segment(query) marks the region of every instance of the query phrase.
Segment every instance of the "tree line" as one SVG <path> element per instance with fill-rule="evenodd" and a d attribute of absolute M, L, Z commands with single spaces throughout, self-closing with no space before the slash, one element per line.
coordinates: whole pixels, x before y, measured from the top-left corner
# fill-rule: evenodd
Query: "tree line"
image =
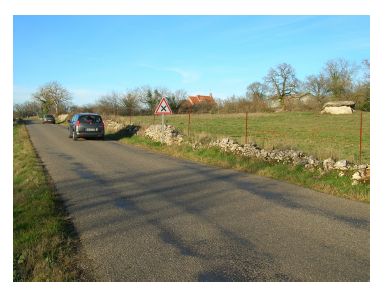
<path fill-rule="evenodd" d="M 153 113 L 162 96 L 166 97 L 173 112 L 178 113 L 185 113 L 189 111 L 205 113 L 209 112 L 213 113 L 220 112 L 227 113 L 269 111 L 275 106 L 283 110 L 300 110 L 319 109 L 326 101 L 353 100 L 356 104 L 356 108 L 366 111 L 370 111 L 370 64 L 368 60 L 363 60 L 359 65 L 341 58 L 328 61 L 318 74 L 310 75 L 301 81 L 297 77 L 294 67 L 286 63 L 282 63 L 271 68 L 263 78 L 248 85 L 244 96 L 232 96 L 222 100 L 217 99 L 216 104 L 202 103 L 192 106 L 186 102 L 187 92 L 182 89 L 174 91 L 162 87 L 154 88 L 146 85 L 121 93 L 113 91 L 98 98 L 94 103 L 80 106 L 72 103 L 72 94 L 57 81 L 50 82 L 38 88 L 29 101 L 14 105 L 14 116 L 23 117 L 51 113 L 57 115 L 61 113 L 85 111 L 111 115 L 140 115 Z M 306 103 L 300 100 L 308 95 Z"/>
<path fill-rule="evenodd" d="M 282 110 L 309 110 L 320 109 L 325 102 L 332 101 L 350 100 L 356 102 L 356 108 L 365 111 L 370 111 L 370 64 L 368 60 L 364 60 L 358 65 L 341 58 L 337 59 L 329 60 L 318 74 L 309 75 L 302 81 L 297 78 L 295 70 L 290 64 L 282 63 L 270 69 L 266 75 L 262 80 L 251 83 L 247 87 L 245 96 L 238 97 L 234 96 L 223 101 L 221 107 L 224 112 L 242 112 L 246 111 L 253 112 L 271 110 L 271 103 L 275 101 Z M 300 100 L 308 95 L 306 102 Z"/>

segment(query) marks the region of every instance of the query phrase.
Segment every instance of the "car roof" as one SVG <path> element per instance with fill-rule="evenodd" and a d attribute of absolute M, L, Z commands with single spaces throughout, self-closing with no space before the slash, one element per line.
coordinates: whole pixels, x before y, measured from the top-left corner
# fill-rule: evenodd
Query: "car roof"
<path fill-rule="evenodd" d="M 94 113 L 79 113 L 76 115 L 91 115 L 100 116 L 100 114 Z"/>

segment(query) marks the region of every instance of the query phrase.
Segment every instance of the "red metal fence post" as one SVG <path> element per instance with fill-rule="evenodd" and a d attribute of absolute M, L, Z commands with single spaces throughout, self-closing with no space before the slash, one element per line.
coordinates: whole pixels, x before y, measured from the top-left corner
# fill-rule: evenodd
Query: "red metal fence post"
<path fill-rule="evenodd" d="M 245 144 L 249 143 L 248 142 L 248 112 L 246 112 L 245 115 Z"/>
<path fill-rule="evenodd" d="M 362 162 L 362 133 L 363 117 L 362 112 L 361 110 L 360 119 L 360 142 L 359 161 L 361 165 Z"/>

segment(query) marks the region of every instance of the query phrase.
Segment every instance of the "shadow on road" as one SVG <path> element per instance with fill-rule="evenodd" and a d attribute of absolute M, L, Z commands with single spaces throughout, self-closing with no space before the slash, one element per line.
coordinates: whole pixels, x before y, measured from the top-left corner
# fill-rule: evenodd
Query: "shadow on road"
<path fill-rule="evenodd" d="M 321 243 L 312 238 L 310 243 L 295 236 L 313 236 L 312 226 L 323 220 L 322 231 L 326 232 L 348 225 L 345 243 L 350 242 L 351 233 L 369 230 L 369 219 L 330 209 L 327 205 L 319 204 L 319 199 L 310 194 L 298 195 L 296 187 L 287 185 L 283 190 L 282 185 L 268 179 L 262 181 L 243 173 L 199 165 L 188 161 L 176 160 L 149 152 L 136 149 L 127 157 L 126 147 L 111 141 L 108 146 L 99 146 L 105 151 L 95 151 L 98 155 L 96 162 L 85 162 L 81 157 L 84 153 L 78 156 L 53 149 L 47 154 L 54 155 L 57 164 L 68 164 L 68 169 L 74 174 L 56 181 L 64 202 L 83 238 L 84 244 L 91 245 L 100 252 L 89 258 L 95 259 L 95 266 L 105 273 L 101 280 L 150 281 L 164 279 L 183 281 L 252 281 L 349 280 L 368 280 L 369 259 L 356 257 L 349 252 L 342 252 L 337 244 L 328 239 Z M 130 125 L 112 134 L 106 134 L 105 139 L 112 141 L 134 136 L 140 127 Z M 291 252 L 300 247 L 312 254 L 307 258 L 302 256 L 293 259 L 277 253 L 276 249 L 285 248 L 288 256 L 295 255 Z M 298 275 L 291 269 L 297 267 L 313 276 Z M 117 159 L 112 157 L 115 148 L 125 152 Z M 290 262 L 290 267 L 282 267 L 283 259 Z M 303 216 L 311 218 L 301 227 Z M 109 265 L 117 268 L 109 273 Z M 339 264 L 341 257 L 348 262 Z M 314 263 L 313 256 L 321 257 Z M 273 220 L 274 216 L 280 219 L 277 223 Z M 284 219 L 292 219 L 281 225 Z"/>

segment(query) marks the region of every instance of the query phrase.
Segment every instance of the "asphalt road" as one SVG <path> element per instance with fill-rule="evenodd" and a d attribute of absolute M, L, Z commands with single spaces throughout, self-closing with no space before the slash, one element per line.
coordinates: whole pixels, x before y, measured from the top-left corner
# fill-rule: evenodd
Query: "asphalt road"
<path fill-rule="evenodd" d="M 150 152 L 113 141 L 80 140 L 75 142 L 68 138 L 66 129 L 58 125 L 27 124 L 33 144 L 53 179 L 79 234 L 84 254 L 93 268 L 95 279 L 102 281 L 370 281 L 369 204 L 345 200 L 289 184 L 230 170 L 219 169 Z"/>

